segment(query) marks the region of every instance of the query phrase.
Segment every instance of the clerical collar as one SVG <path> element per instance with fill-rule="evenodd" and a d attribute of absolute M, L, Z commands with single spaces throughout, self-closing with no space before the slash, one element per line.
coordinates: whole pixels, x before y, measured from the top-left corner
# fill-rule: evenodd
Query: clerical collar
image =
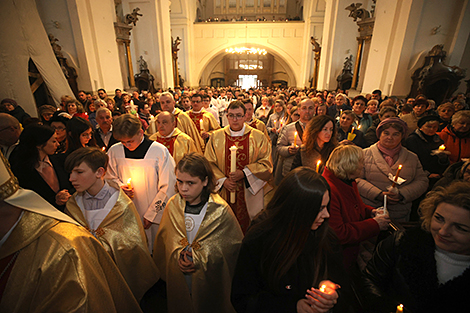
<path fill-rule="evenodd" d="M 147 152 L 153 142 L 154 141 L 150 140 L 144 136 L 143 140 L 142 141 L 138 147 L 133 151 L 131 151 L 124 146 L 125 158 L 134 159 L 144 159 Z"/>
<path fill-rule="evenodd" d="M 171 138 L 173 135 L 176 129 L 175 127 L 172 132 L 167 136 L 163 136 L 162 134 L 162 138 Z"/>
<path fill-rule="evenodd" d="M 239 131 L 233 131 L 229 126 L 231 136 L 234 137 L 242 136 L 244 134 L 245 130 L 245 125 L 247 124 L 243 124 L 243 126 L 241 130 Z"/>
<path fill-rule="evenodd" d="M 176 107 L 175 106 L 173 110 L 172 113 L 173 114 L 175 114 L 176 111 Z"/>
<path fill-rule="evenodd" d="M 196 114 L 199 114 L 203 112 L 204 108 L 200 108 L 202 109 L 199 111 L 195 111 L 194 108 L 192 112 Z"/>
<path fill-rule="evenodd" d="M 204 206 L 206 203 L 206 201 L 202 201 L 199 203 L 194 205 L 190 205 L 187 201 L 186 204 L 185 209 L 185 213 L 194 214 L 200 214 L 200 213 L 204 207 Z"/>

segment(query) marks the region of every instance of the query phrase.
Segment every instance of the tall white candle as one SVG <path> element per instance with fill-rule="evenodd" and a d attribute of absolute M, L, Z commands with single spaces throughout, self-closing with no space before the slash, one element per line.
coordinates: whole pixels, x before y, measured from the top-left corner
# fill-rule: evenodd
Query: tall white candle
<path fill-rule="evenodd" d="M 387 207 L 387 195 L 384 195 L 384 201 L 383 212 L 384 214 L 388 214 Z"/>
<path fill-rule="evenodd" d="M 203 132 L 204 130 L 203 119 L 200 119 L 200 131 Z"/>
<path fill-rule="evenodd" d="M 235 145 L 230 148 L 229 148 L 231 155 L 231 168 L 230 172 L 232 173 L 236 171 L 236 162 L 237 156 L 236 156 L 238 148 Z M 230 201 L 231 203 L 235 203 L 235 192 L 231 192 L 230 195 Z"/>

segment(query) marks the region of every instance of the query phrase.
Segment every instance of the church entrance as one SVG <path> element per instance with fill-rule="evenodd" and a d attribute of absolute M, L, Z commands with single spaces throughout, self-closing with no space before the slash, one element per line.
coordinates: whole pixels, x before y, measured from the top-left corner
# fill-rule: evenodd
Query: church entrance
<path fill-rule="evenodd" d="M 242 87 L 240 88 L 247 90 L 250 88 L 254 87 L 258 87 L 258 76 L 256 75 L 239 75 L 238 77 L 238 81 L 237 85 L 240 86 Z"/>

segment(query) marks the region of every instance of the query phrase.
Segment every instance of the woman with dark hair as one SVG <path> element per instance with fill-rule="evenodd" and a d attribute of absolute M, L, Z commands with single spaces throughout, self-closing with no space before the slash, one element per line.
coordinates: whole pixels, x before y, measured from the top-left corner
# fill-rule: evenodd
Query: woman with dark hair
<path fill-rule="evenodd" d="M 6 98 L 1 101 L 0 106 L 0 112 L 8 113 L 9 114 L 16 118 L 21 124 L 27 119 L 31 117 L 28 113 L 26 113 L 22 107 L 18 105 L 16 101 L 12 99 Z"/>
<path fill-rule="evenodd" d="M 20 186 L 34 191 L 59 210 L 64 211 L 65 205 L 73 190 L 66 173 L 58 160 L 53 156 L 58 146 L 57 137 L 54 129 L 48 126 L 38 125 L 30 125 L 24 129 L 20 136 L 20 142 L 15 153 L 15 157 L 11 159 L 12 170 L 19 181 Z"/>
<path fill-rule="evenodd" d="M 364 271 L 364 285 L 362 289 L 364 295 L 365 305 L 369 312 L 381 312 L 386 313 L 395 311 L 398 305 L 402 304 L 407 312 L 470 312 L 470 302 L 468 298 L 470 291 L 470 182 L 455 182 L 449 186 L 429 192 L 420 205 L 422 223 L 421 228 L 412 228 L 405 231 L 400 231 L 381 242 L 377 247 L 372 258 Z"/>
<path fill-rule="evenodd" d="M 314 116 L 306 128 L 303 137 L 303 143 L 296 155 L 292 164 L 292 170 L 300 166 L 307 166 L 314 169 L 317 167 L 318 161 L 321 161 L 319 171 L 323 168 L 330 155 L 330 154 L 337 145 L 337 135 L 336 124 L 333 118 L 327 115 Z"/>
<path fill-rule="evenodd" d="M 338 283 L 347 290 L 348 284 L 342 281 L 345 277 L 340 254 L 335 251 L 337 239 L 328 224 L 329 185 L 320 175 L 310 168 L 302 167 L 291 172 L 282 180 L 273 197 L 266 207 L 253 221 L 242 243 L 232 284 L 232 302 L 237 312 L 326 312 L 334 306 L 340 312 L 346 312 L 344 302 L 335 306 L 338 299 Z M 344 300 L 343 296 L 338 300 Z"/>
<path fill-rule="evenodd" d="M 407 124 L 399 118 L 389 118 L 382 121 L 379 125 L 376 132 L 379 139 L 377 143 L 364 150 L 364 169 L 361 176 L 357 181 L 359 192 L 365 204 L 375 207 L 379 207 L 383 205 L 384 201 L 384 196 L 387 196 L 388 209 L 391 220 L 398 222 L 405 222 L 409 221 L 411 211 L 412 201 L 418 198 L 427 190 L 428 184 L 428 179 L 416 154 L 412 153 L 402 145 L 402 141 L 407 131 Z M 399 178 L 402 178 L 397 183 L 393 183 Z M 395 178 L 398 172 L 399 177 Z"/>
<path fill-rule="evenodd" d="M 92 126 L 90 122 L 80 117 L 74 117 L 68 121 L 67 126 L 67 142 L 68 144 L 66 152 L 67 155 L 79 148 L 88 146 L 91 147 L 97 147 L 95 140 L 93 136 Z"/>
<path fill-rule="evenodd" d="M 353 100 L 352 110 L 356 116 L 356 124 L 358 128 L 361 132 L 366 133 L 369 127 L 371 127 L 373 123 L 373 119 L 371 115 L 367 113 L 365 113 L 367 100 L 364 96 L 360 95 L 356 96 Z"/>
<path fill-rule="evenodd" d="M 167 290 L 168 308 L 170 312 L 233 312 L 233 308 L 230 302 L 230 284 L 243 234 L 236 218 L 229 206 L 215 191 L 216 181 L 211 165 L 202 155 L 193 152 L 184 156 L 176 166 L 176 188 L 178 193 L 169 200 L 163 214 L 157 235 L 155 239 L 153 256 L 156 263 L 161 272 L 161 278 L 167 283 Z"/>

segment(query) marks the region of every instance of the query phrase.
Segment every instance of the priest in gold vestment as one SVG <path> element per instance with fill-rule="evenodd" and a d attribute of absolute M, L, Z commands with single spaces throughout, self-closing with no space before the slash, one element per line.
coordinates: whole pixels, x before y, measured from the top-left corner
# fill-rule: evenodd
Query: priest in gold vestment
<path fill-rule="evenodd" d="M 204 109 L 201 95 L 196 93 L 196 94 L 191 95 L 191 103 L 192 109 L 185 112 L 190 118 L 194 124 L 201 135 L 201 137 L 205 142 L 209 138 L 212 133 L 220 128 L 220 126 L 212 114 Z"/>
<path fill-rule="evenodd" d="M 163 111 L 157 115 L 156 119 L 157 131 L 156 133 L 149 137 L 149 139 L 159 142 L 167 148 L 172 156 L 176 164 L 180 161 L 185 154 L 192 152 L 198 152 L 195 145 L 194 140 L 190 137 L 177 128 L 175 124 L 175 118 L 170 112 Z"/>
<path fill-rule="evenodd" d="M 230 125 L 213 133 L 206 147 L 205 156 L 211 163 L 221 192 L 222 197 L 227 201 L 233 210 L 244 233 L 246 231 L 252 218 L 264 208 L 264 194 L 272 189 L 268 183 L 272 178 L 271 144 L 263 133 L 245 124 L 246 109 L 242 101 L 234 101 L 229 104 L 227 116 Z M 231 153 L 228 149 L 233 146 L 237 147 L 236 171 L 232 173 L 230 167 Z M 235 203 L 230 202 L 230 192 L 235 192 Z"/>
<path fill-rule="evenodd" d="M 47 312 L 141 312 L 138 304 L 117 267 L 98 241 L 70 217 L 58 211 L 33 191 L 18 188 L 18 182 L 4 162 L 0 162 L 0 313 Z M 1 152 L 0 157 L 5 161 Z"/>
<path fill-rule="evenodd" d="M 180 130 L 185 133 L 194 140 L 196 146 L 197 152 L 202 154 L 204 150 L 205 144 L 204 140 L 202 138 L 200 133 L 188 115 L 180 109 L 175 107 L 175 101 L 172 94 L 168 92 L 163 92 L 160 97 L 160 103 L 162 110 L 172 113 L 176 119 L 176 127 Z"/>
<path fill-rule="evenodd" d="M 260 131 L 264 133 L 270 142 L 271 140 L 267 131 L 266 125 L 261 120 L 257 119 L 254 115 L 254 109 L 253 104 L 251 99 L 245 99 L 242 101 L 244 104 L 246 109 L 245 120 L 246 124 L 247 124 L 251 127 Z"/>

